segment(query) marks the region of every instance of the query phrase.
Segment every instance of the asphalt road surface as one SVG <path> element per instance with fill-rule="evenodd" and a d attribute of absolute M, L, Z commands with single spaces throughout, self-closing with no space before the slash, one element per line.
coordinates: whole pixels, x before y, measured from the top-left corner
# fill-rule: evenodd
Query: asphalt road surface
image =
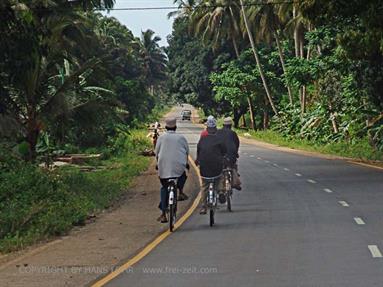
<path fill-rule="evenodd" d="M 328 160 L 272 150 L 248 144 L 241 147 L 239 164 L 243 190 L 235 193 L 233 200 L 233 213 L 228 213 L 223 205 L 216 215 L 216 225 L 211 228 L 208 223 L 208 216 L 199 215 L 198 210 L 173 234 L 165 240 L 153 251 L 138 263 L 106 285 L 110 287 L 141 286 L 199 286 L 204 287 L 208 286 L 313 287 L 358 287 L 383 286 L 383 178 L 383 171 L 361 166 L 338 160 Z M 179 132 L 186 135 L 194 156 L 201 128 L 189 122 L 179 122 Z M 175 113 L 180 114 L 179 108 Z"/>

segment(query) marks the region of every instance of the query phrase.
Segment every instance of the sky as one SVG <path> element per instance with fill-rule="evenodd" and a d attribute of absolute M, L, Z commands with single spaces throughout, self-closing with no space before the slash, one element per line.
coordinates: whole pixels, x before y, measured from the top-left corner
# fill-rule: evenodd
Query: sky
<path fill-rule="evenodd" d="M 156 10 L 134 11 L 125 11 L 111 11 L 105 15 L 115 17 L 132 31 L 135 36 L 140 37 L 142 31 L 149 29 L 153 30 L 162 39 L 160 43 L 161 46 L 167 46 L 166 36 L 172 33 L 172 27 L 173 19 L 168 19 L 167 14 L 172 10 Z M 115 8 L 149 7 L 168 7 L 175 6 L 172 0 L 116 0 Z"/>

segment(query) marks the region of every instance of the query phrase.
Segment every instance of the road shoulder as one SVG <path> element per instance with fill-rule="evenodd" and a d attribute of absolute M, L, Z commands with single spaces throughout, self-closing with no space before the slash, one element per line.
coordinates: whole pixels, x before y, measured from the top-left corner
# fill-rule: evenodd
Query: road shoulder
<path fill-rule="evenodd" d="M 302 149 L 296 149 L 265 142 L 255 139 L 239 135 L 241 142 L 247 144 L 251 144 L 256 145 L 263 148 L 285 152 L 303 155 L 306 156 L 315 157 L 330 160 L 341 160 L 346 161 L 350 163 L 360 165 L 371 168 L 383 170 L 383 162 L 373 161 L 364 161 L 357 159 L 328 154 L 318 152 L 301 150 Z"/>
<path fill-rule="evenodd" d="M 32 287 L 57 286 L 83 286 L 106 274 L 127 260 L 143 248 L 168 227 L 155 221 L 159 213 L 157 208 L 159 197 L 159 182 L 153 161 L 149 169 L 136 178 L 135 182 L 126 194 L 126 198 L 122 199 L 115 207 L 105 211 L 94 222 L 70 232 L 68 236 L 60 238 L 49 243 L 32 248 L 3 260 L 0 266 L 0 286 L 28 286 Z M 185 189 L 186 193 L 190 195 L 190 199 L 180 204 L 181 211 L 185 212 L 192 203 L 199 190 L 197 171 L 191 170 Z"/>

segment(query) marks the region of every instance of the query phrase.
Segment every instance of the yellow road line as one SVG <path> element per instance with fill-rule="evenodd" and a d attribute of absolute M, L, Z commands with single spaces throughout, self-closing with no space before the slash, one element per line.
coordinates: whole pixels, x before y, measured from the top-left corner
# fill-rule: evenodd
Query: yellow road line
<path fill-rule="evenodd" d="M 98 281 L 91 286 L 94 287 L 99 287 L 103 286 L 125 271 L 127 270 L 142 259 L 161 243 L 164 240 L 172 233 L 168 230 L 161 234 L 150 243 L 141 251 L 136 255 L 121 266 Z M 197 207 L 201 198 L 201 194 L 199 192 L 191 207 L 187 211 L 176 223 L 173 230 L 177 230 L 192 214 Z M 201 179 L 199 175 L 199 171 L 192 158 L 189 155 L 189 160 L 191 164 L 196 171 L 199 179 L 201 185 Z"/>

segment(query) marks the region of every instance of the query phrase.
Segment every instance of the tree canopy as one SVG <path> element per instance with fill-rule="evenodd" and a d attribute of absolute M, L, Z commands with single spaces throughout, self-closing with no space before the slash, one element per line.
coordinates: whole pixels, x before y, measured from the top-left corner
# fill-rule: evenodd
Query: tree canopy
<path fill-rule="evenodd" d="M 192 8 L 182 1 L 183 12 L 176 15 L 169 49 L 170 53 L 169 61 L 171 85 L 170 91 L 176 97 L 200 104 L 206 112 L 214 109 L 217 114 L 231 114 L 237 119 L 242 115 L 249 119 L 254 129 L 270 127 L 286 136 L 310 139 L 324 143 L 340 141 L 354 142 L 366 140 L 376 149 L 383 149 L 383 97 L 381 92 L 383 88 L 383 42 L 382 1 L 338 1 L 310 0 L 293 3 L 281 3 L 270 0 L 257 1 L 251 5 L 246 1 L 201 0 L 192 2 Z"/>
<path fill-rule="evenodd" d="M 32 161 L 36 156 L 36 146 L 42 133 L 49 134 L 58 145 L 67 143 L 83 146 L 103 145 L 113 133 L 118 123 L 131 125 L 144 118 L 156 104 L 159 92 L 166 78 L 167 58 L 165 52 L 158 44 L 159 39 L 152 30 L 144 31 L 142 39 L 135 38 L 130 30 L 120 23 L 117 19 L 103 16 L 94 10 L 112 8 L 115 0 L 83 0 L 73 1 L 55 0 L 49 1 L 35 0 L 31 1 L 13 0 L 4 0 L 0 5 L 1 36 L 0 50 L 0 133 L 2 138 L 14 143 L 26 142 L 29 148 L 28 158 Z"/>

